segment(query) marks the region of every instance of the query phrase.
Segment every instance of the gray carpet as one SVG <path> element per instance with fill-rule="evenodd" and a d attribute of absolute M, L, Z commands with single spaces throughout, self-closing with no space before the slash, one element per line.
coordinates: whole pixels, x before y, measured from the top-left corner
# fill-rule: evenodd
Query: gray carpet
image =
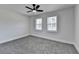
<path fill-rule="evenodd" d="M 28 36 L 30 37 L 26 37 L 22 38 L 12 41 L 2 44 L 0 44 L 0 54 L 77 54 L 77 52 L 73 45 L 62 43 L 54 41 L 41 38 L 32 36 Z"/>

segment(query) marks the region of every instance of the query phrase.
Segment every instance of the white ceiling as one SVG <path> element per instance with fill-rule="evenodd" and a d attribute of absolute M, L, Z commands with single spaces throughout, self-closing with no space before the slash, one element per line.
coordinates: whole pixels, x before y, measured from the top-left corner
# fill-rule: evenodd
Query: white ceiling
<path fill-rule="evenodd" d="M 34 13 L 32 12 L 28 13 L 26 12 L 30 9 L 25 8 L 25 5 L 30 6 L 28 7 L 32 7 L 33 6 L 29 4 L 0 4 L 0 9 L 3 8 L 9 9 L 20 13 L 30 15 L 28 16 L 33 15 L 37 15 L 43 13 L 57 10 L 70 7 L 75 6 L 72 4 L 40 4 L 40 8 L 38 8 L 44 10 L 44 12 L 40 12 Z"/>

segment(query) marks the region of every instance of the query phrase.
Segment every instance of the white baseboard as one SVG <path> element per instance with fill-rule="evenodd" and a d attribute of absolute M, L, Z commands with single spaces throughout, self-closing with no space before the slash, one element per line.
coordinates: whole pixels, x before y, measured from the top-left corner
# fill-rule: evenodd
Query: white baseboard
<path fill-rule="evenodd" d="M 32 34 L 32 36 L 40 37 L 43 38 L 56 41 L 69 44 L 75 45 L 74 46 L 76 49 L 79 54 L 79 48 L 78 44 L 74 43 L 76 42 L 71 42 L 59 39 L 52 38 L 44 36 L 36 35 L 37 34 Z"/>
<path fill-rule="evenodd" d="M 40 35 L 34 34 L 30 34 L 33 36 L 35 36 L 47 39 L 57 41 L 64 43 L 70 44 L 74 44 L 74 42 L 71 42 L 59 39 L 49 37 Z"/>
<path fill-rule="evenodd" d="M 30 34 L 33 36 L 39 37 L 51 40 L 58 41 L 63 43 L 74 44 L 75 46 L 74 42 L 71 42 L 59 39 L 53 38 L 48 37 L 35 34 Z M 24 37 L 29 36 L 29 34 L 24 34 L 26 35 L 17 36 L 19 37 L 14 37 L 10 39 L 2 41 L 0 41 L 0 44 L 8 42 L 14 40 Z M 76 44 L 76 46 L 77 46 L 77 45 Z"/>
<path fill-rule="evenodd" d="M 71 42 L 59 39 L 47 37 L 48 36 L 42 36 L 34 34 L 30 34 L 33 36 L 39 37 L 51 40 L 58 41 L 63 43 L 74 44 L 74 42 Z M 2 41 L 0 41 L 0 44 L 5 43 L 9 41 L 15 40 L 23 37 L 29 36 L 29 34 L 27 34 L 20 36 L 11 38 L 11 39 L 6 40 Z"/>
<path fill-rule="evenodd" d="M 8 42 L 14 40 L 24 37 L 29 36 L 29 34 L 24 34 L 26 35 L 22 35 L 20 36 L 14 37 L 10 39 L 2 41 L 0 41 L 0 44 Z"/>
<path fill-rule="evenodd" d="M 35 34 L 30 34 L 33 36 L 39 37 L 51 40 L 62 42 L 62 43 L 73 44 L 78 52 L 79 54 L 79 47 L 77 43 L 76 45 L 76 43 L 63 40 L 59 39 L 52 38 L 44 36 L 37 35 Z M 4 41 L 0 41 L 0 44 L 5 43 L 10 41 L 15 40 L 20 38 L 29 36 L 29 34 L 25 34 L 25 35 L 20 36 L 9 39 Z"/>
<path fill-rule="evenodd" d="M 79 54 L 79 45 L 76 43 L 73 44 Z"/>

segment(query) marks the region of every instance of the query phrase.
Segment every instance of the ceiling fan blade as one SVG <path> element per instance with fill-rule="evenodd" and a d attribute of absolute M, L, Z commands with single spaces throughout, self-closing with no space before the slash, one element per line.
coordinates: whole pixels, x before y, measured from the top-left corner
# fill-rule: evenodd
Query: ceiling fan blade
<path fill-rule="evenodd" d="M 43 10 L 35 10 L 39 12 L 43 12 Z"/>
<path fill-rule="evenodd" d="M 29 9 L 32 10 L 33 10 L 33 9 L 27 6 L 24 7 Z"/>
<path fill-rule="evenodd" d="M 33 10 L 35 10 L 35 8 L 36 4 L 32 4 L 33 6 Z"/>
<path fill-rule="evenodd" d="M 31 12 L 33 11 L 27 11 L 27 13 Z"/>
<path fill-rule="evenodd" d="M 32 4 L 33 6 L 34 8 L 36 4 Z"/>
<path fill-rule="evenodd" d="M 36 10 L 41 6 L 39 5 L 37 5 L 36 8 Z"/>

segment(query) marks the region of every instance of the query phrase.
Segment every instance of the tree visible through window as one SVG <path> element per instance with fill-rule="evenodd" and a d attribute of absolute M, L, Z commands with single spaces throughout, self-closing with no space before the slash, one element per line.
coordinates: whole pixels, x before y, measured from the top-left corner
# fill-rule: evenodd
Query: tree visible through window
<path fill-rule="evenodd" d="M 38 18 L 40 19 L 36 19 L 36 30 L 42 30 L 42 18 Z"/>
<path fill-rule="evenodd" d="M 57 16 L 52 16 L 54 17 L 48 17 L 47 20 L 47 30 L 50 31 L 57 31 Z"/>

